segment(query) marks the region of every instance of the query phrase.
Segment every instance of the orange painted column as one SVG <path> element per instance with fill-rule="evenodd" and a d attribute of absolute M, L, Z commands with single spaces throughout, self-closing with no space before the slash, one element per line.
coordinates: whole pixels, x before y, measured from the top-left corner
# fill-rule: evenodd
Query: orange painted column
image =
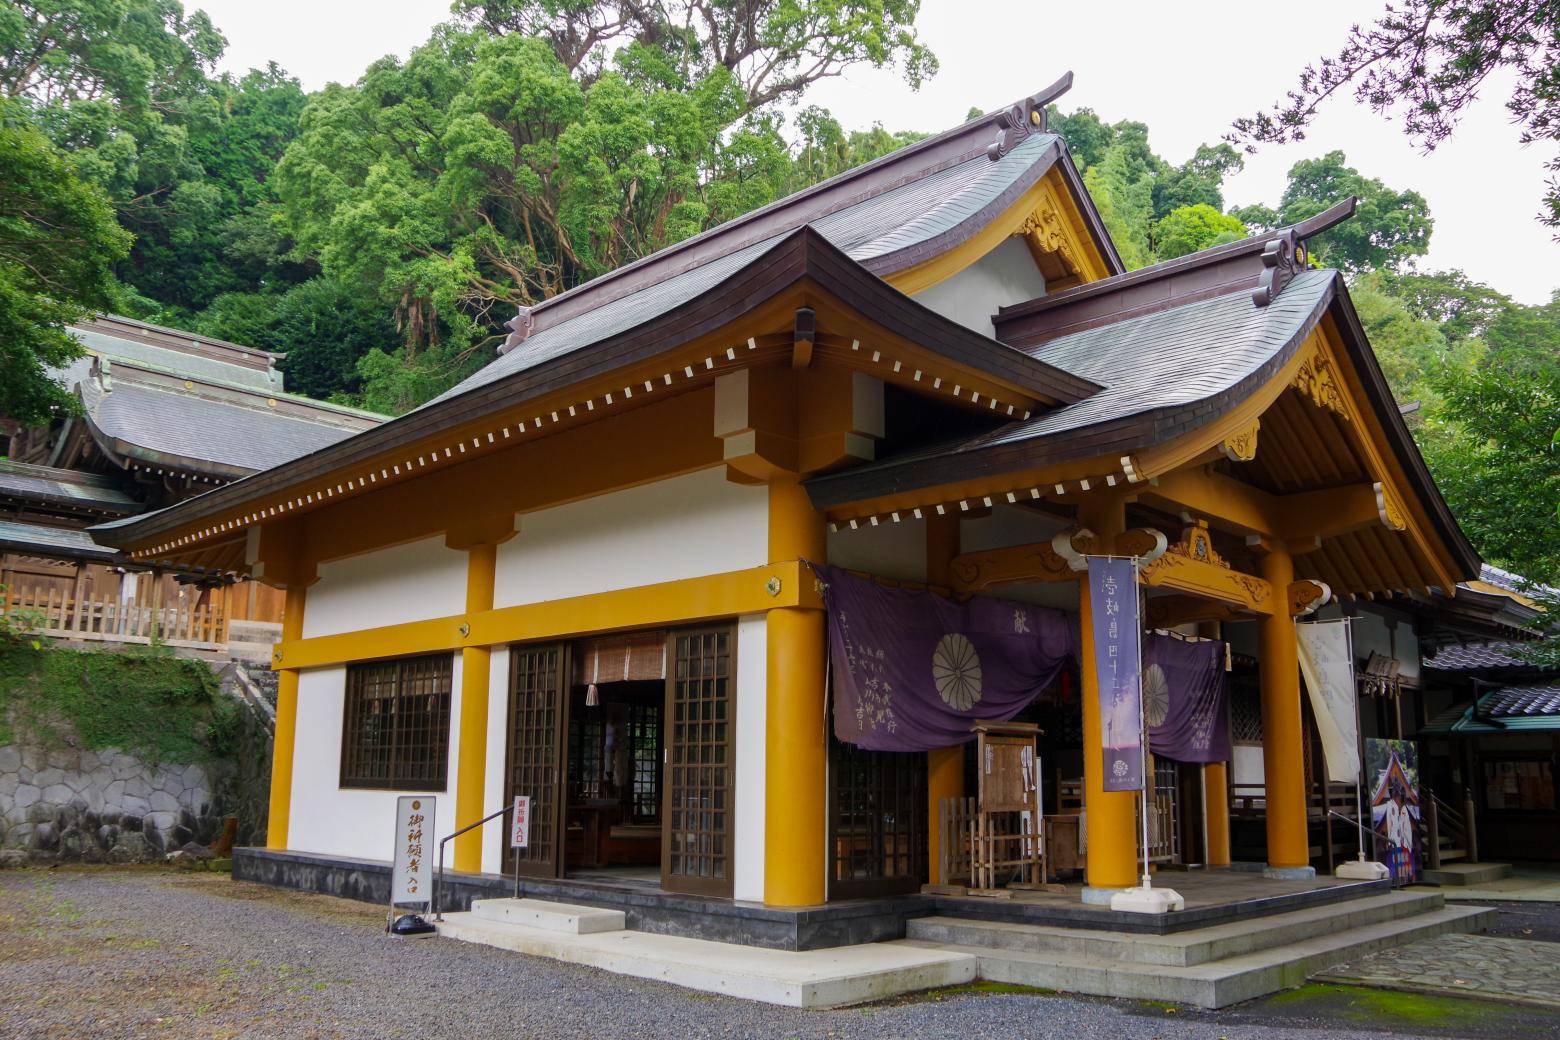
<path fill-rule="evenodd" d="M 1080 694 L 1082 703 L 1087 855 L 1087 878 L 1086 901 L 1138 884 L 1138 864 L 1136 806 L 1139 795 L 1134 792 L 1105 792 L 1103 786 L 1102 722 L 1099 704 L 1099 690 L 1095 668 L 1095 651 L 1090 624 L 1091 606 L 1087 579 L 1079 582 L 1080 640 Z M 1078 508 L 1078 522 L 1097 536 L 1100 552 L 1109 552 L 1116 538 L 1125 532 L 1125 504 L 1120 498 L 1092 501 Z"/>
<path fill-rule="evenodd" d="M 278 694 L 274 733 L 266 848 L 276 850 L 287 849 L 293 781 L 299 675 L 298 669 L 282 668 L 279 672 Z M 300 584 L 286 588 L 281 638 L 284 643 L 302 638 L 306 588 Z"/>
<path fill-rule="evenodd" d="M 1203 779 L 1205 811 L 1205 829 L 1207 845 L 1207 865 L 1212 866 L 1227 866 L 1230 862 L 1230 818 L 1228 794 L 1228 763 L 1215 762 L 1203 765 Z"/>
<path fill-rule="evenodd" d="M 928 852 L 928 877 L 934 885 L 948 882 L 942 875 L 942 835 L 940 823 L 940 803 L 945 799 L 965 798 L 964 748 L 962 744 L 956 747 L 935 749 L 927 752 Z M 926 578 L 929 585 L 942 588 L 950 586 L 952 581 L 951 564 L 959 552 L 960 521 L 957 516 L 929 515 L 926 520 Z"/>
<path fill-rule="evenodd" d="M 1309 847 L 1307 829 L 1298 656 L 1294 621 L 1285 608 L 1288 587 L 1293 581 L 1293 560 L 1285 548 L 1275 547 L 1260 558 L 1259 575 L 1271 584 L 1279 612 L 1259 620 L 1260 682 L 1265 784 L 1266 832 L 1269 870 L 1304 873 L 1309 871 Z"/>
<path fill-rule="evenodd" d="M 825 900 L 826 761 L 825 620 L 822 609 L 797 608 L 770 609 L 766 619 L 767 649 L 764 903 L 787 908 L 820 904 Z M 795 475 L 779 474 L 769 481 L 768 538 L 770 563 L 801 559 L 822 563 L 826 556 L 825 523 Z M 804 570 L 802 580 L 813 580 Z"/>
<path fill-rule="evenodd" d="M 454 830 L 472 824 L 483 817 L 487 756 L 491 647 L 463 647 Z M 497 544 L 479 543 L 468 547 L 468 572 L 465 610 L 468 615 L 493 609 Z M 458 871 L 479 872 L 481 868 L 482 827 L 458 836 L 454 842 L 453 868 Z"/>

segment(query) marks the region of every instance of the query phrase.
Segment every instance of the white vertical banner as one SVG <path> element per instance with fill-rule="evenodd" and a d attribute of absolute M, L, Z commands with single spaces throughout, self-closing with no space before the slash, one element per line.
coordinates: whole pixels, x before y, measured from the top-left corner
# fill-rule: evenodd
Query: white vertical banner
<path fill-rule="evenodd" d="M 1309 695 L 1323 747 L 1328 780 L 1340 783 L 1357 783 L 1360 771 L 1355 675 L 1349 618 L 1296 624 L 1299 664 Z"/>
<path fill-rule="evenodd" d="M 426 903 L 430 901 L 432 874 L 432 860 L 436 845 L 434 836 L 435 816 L 435 797 L 423 795 L 410 795 L 397 798 L 391 898 L 392 905 Z"/>

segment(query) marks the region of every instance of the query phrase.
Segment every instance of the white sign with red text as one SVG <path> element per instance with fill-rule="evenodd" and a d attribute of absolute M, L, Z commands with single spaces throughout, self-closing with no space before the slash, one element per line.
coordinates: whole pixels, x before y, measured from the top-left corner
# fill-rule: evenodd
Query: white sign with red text
<path fill-rule="evenodd" d="M 515 796 L 510 841 L 510 847 L 520 849 L 528 848 L 529 840 L 529 823 L 531 800 L 530 796 Z"/>

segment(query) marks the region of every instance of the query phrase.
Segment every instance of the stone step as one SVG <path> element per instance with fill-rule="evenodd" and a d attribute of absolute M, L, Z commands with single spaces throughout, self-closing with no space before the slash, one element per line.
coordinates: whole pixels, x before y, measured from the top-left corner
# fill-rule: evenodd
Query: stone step
<path fill-rule="evenodd" d="M 1511 876 L 1512 865 L 1504 863 L 1446 863 L 1443 853 L 1443 866 L 1438 869 L 1425 869 L 1422 873 L 1423 883 L 1444 886 L 1477 886 L 1501 880 Z"/>
<path fill-rule="evenodd" d="M 525 898 L 499 898 L 472 901 L 471 912 L 476 919 L 501 924 L 575 935 L 590 934 L 625 930 L 626 919 L 623 911 Z"/>
<path fill-rule="evenodd" d="M 969 952 L 896 941 L 801 952 L 777 950 L 632 931 L 574 935 L 485 920 L 468 913 L 449 913 L 437 926 L 440 936 L 598 968 L 627 976 L 656 980 L 707 992 L 801 1008 L 827 1008 L 880 1000 L 921 990 L 969 983 L 976 978 L 977 956 Z"/>
<path fill-rule="evenodd" d="M 1441 908 L 1443 900 L 1439 893 L 1398 891 L 1164 935 L 1152 935 L 940 917 L 917 918 L 907 923 L 908 939 L 1006 951 L 1015 951 L 1147 965 L 1191 966 L 1355 928 L 1364 925 L 1395 920 Z"/>
<path fill-rule="evenodd" d="M 1067 954 L 993 950 L 953 946 L 943 947 L 978 954 L 980 977 L 990 981 L 1047 988 L 1092 995 L 1176 1002 L 1216 1009 L 1302 984 L 1308 977 L 1332 965 L 1387 948 L 1430 939 L 1451 932 L 1473 932 L 1485 927 L 1494 912 L 1483 907 L 1441 907 L 1412 917 L 1382 921 L 1206 963 L 1184 966 L 1140 964 Z"/>

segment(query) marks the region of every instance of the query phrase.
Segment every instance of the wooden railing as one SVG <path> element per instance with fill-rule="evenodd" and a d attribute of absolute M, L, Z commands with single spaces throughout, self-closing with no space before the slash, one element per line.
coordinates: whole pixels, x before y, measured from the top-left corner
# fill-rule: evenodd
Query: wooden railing
<path fill-rule="evenodd" d="M 1443 800 L 1428 788 L 1422 788 L 1422 814 L 1424 822 L 1423 835 L 1425 850 L 1424 861 L 1430 869 L 1439 869 L 1444 862 L 1463 860 L 1472 863 L 1478 862 L 1475 834 L 1471 825 L 1471 799 L 1465 799 L 1461 810 Z"/>
<path fill-rule="evenodd" d="M 0 599 L 0 612 L 34 612 L 42 617 L 38 628 L 42 635 L 59 638 L 145 644 L 156 640 L 168 645 L 206 649 L 224 649 L 227 639 L 227 619 L 221 605 L 196 606 L 177 603 L 154 607 L 131 600 L 123 602 L 113 595 L 84 595 L 78 600 L 55 587 L 47 589 L 9 588 Z"/>

